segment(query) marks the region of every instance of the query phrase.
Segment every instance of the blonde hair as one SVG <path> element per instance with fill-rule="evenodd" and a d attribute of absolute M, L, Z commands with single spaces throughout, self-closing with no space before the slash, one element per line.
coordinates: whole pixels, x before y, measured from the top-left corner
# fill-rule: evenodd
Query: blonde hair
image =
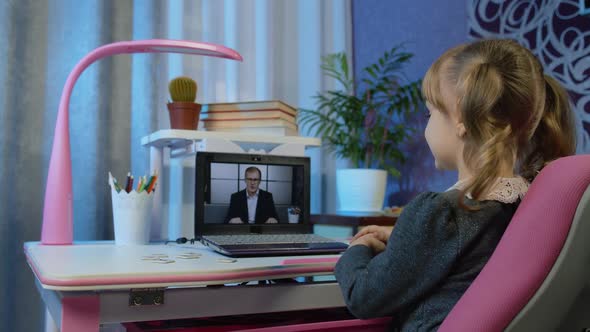
<path fill-rule="evenodd" d="M 426 100 L 443 112 L 450 112 L 444 106 L 440 84 L 451 84 L 458 98 L 456 105 L 459 118 L 465 127 L 463 158 L 467 166 L 478 176 L 471 179 L 463 190 L 477 200 L 493 185 L 500 174 L 500 165 L 506 160 L 515 166 L 514 172 L 532 180 L 544 165 L 552 160 L 575 152 L 575 133 L 567 93 L 557 82 L 544 74 L 541 64 L 529 50 L 512 40 L 482 40 L 452 48 L 436 60 L 425 75 L 422 89 Z"/>
<path fill-rule="evenodd" d="M 576 134 L 574 121 L 568 94 L 565 90 L 556 80 L 549 76 L 544 75 L 546 91 L 546 99 L 544 113 L 532 138 L 531 143 L 521 159 L 519 161 L 519 173 L 530 181 L 532 181 L 542 168 L 551 161 L 563 156 L 575 154 L 576 146 Z"/>

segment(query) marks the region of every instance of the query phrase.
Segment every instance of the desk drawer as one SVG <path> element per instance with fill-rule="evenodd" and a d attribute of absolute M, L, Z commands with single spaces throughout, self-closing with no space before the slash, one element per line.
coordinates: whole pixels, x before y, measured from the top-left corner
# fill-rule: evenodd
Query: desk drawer
<path fill-rule="evenodd" d="M 217 317 L 145 322 L 131 323 L 124 324 L 128 332 L 223 332 L 230 331 L 253 332 L 290 332 L 319 331 L 368 332 L 385 331 L 392 318 L 380 318 L 365 320 L 357 319 L 351 316 L 345 308 L 335 308 L 310 311 L 281 312 L 275 313 Z"/>
<path fill-rule="evenodd" d="M 378 318 L 374 319 L 364 320 L 356 319 L 308 323 L 267 327 L 242 330 L 236 330 L 236 332 L 295 332 L 316 331 L 320 331 L 324 332 L 328 331 L 339 332 L 382 332 L 386 330 L 391 320 L 390 318 Z"/>

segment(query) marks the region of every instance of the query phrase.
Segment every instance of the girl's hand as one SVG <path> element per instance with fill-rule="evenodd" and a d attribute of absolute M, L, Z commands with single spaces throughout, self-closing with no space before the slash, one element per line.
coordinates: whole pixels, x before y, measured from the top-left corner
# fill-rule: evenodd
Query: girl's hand
<path fill-rule="evenodd" d="M 375 255 L 385 250 L 386 245 L 385 244 L 385 243 L 376 238 L 373 234 L 366 234 L 352 241 L 349 246 L 350 247 L 357 245 L 363 245 L 369 247 L 372 251 L 374 255 Z"/>
<path fill-rule="evenodd" d="M 393 226 L 382 226 L 370 225 L 372 226 L 367 226 L 363 228 L 352 238 L 351 243 L 363 236 L 369 234 L 373 235 L 377 239 L 385 244 L 387 244 L 389 238 L 393 229 Z"/>

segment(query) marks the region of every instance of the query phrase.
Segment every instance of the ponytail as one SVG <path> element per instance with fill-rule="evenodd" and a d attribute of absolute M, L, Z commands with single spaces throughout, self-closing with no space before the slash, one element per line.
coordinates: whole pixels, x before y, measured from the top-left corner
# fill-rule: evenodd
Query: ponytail
<path fill-rule="evenodd" d="M 539 123 L 531 139 L 530 150 L 520 162 L 520 175 L 530 181 L 532 181 L 536 175 L 547 163 L 558 158 L 574 154 L 576 147 L 576 136 L 574 122 L 567 92 L 556 80 L 549 76 L 544 75 L 546 95 L 544 109 Z"/>

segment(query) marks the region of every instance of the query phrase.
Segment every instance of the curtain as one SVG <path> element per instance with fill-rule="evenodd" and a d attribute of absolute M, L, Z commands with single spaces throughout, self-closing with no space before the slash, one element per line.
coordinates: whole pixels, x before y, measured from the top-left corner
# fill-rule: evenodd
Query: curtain
<path fill-rule="evenodd" d="M 141 138 L 156 130 L 170 128 L 165 105 L 168 99 L 167 84 L 170 79 L 181 74 L 193 77 L 199 84 L 197 101 L 201 103 L 280 99 L 296 107 L 314 107 L 313 95 L 332 84 L 320 75 L 320 56 L 339 51 L 351 52 L 350 0 L 299 1 L 245 0 L 206 1 L 106 0 L 83 1 L 67 0 L 9 0 L 0 2 L 0 60 L 0 138 L 0 225 L 1 243 L 0 278 L 2 289 L 0 304 L 0 331 L 38 331 L 43 329 L 44 307 L 36 289 L 34 277 L 26 263 L 22 248 L 23 242 L 39 240 L 46 178 L 59 100 L 67 75 L 82 57 L 99 46 L 116 41 L 158 38 L 184 39 L 222 44 L 240 52 L 245 60 L 241 63 L 219 59 L 194 56 L 159 54 L 118 55 L 100 60 L 89 67 L 76 83 L 70 103 L 70 126 L 73 174 L 74 212 L 74 241 L 113 239 L 109 190 L 106 181 L 108 170 L 122 178 L 127 171 L 143 175 L 149 168 L 149 151 L 140 144 Z M 340 163 L 320 148 L 311 152 L 313 193 L 312 212 L 329 212 L 335 209 L 334 169 Z"/>

